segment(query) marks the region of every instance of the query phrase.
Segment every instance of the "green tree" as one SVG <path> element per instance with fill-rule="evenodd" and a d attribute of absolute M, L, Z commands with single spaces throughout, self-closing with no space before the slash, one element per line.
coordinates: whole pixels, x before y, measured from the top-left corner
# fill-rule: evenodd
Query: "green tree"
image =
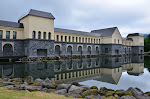
<path fill-rule="evenodd" d="M 144 39 L 144 51 L 146 52 L 150 51 L 150 34 L 147 36 L 148 37 Z"/>

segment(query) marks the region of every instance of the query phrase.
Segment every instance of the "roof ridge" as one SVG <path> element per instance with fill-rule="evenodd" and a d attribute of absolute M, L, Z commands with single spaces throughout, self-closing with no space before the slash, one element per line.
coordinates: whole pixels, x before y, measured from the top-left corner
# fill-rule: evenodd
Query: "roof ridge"
<path fill-rule="evenodd" d="M 0 20 L 1 21 L 7 22 L 16 23 L 20 24 L 20 23 L 12 21 Z"/>
<path fill-rule="evenodd" d="M 53 28 L 56 29 L 60 29 L 73 31 L 80 32 L 92 33 L 90 32 L 82 31 L 78 30 L 70 29 L 58 28 Z"/>
<path fill-rule="evenodd" d="M 116 28 L 118 27 L 108 27 L 110 28 L 105 28 L 92 30 L 91 32 L 94 31 L 99 30 L 103 30 Z"/>

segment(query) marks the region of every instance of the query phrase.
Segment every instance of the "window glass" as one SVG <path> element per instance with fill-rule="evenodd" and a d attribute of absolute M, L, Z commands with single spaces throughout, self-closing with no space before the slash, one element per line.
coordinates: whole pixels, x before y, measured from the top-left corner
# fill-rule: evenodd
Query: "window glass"
<path fill-rule="evenodd" d="M 51 39 L 51 33 L 48 33 L 48 39 Z"/>
<path fill-rule="evenodd" d="M 0 29 L 0 39 L 2 39 L 3 33 L 2 29 L 1 31 Z"/>
<path fill-rule="evenodd" d="M 32 37 L 34 40 L 36 35 L 35 31 L 33 31 L 32 36 Z"/>
<path fill-rule="evenodd" d="M 44 32 L 43 35 L 43 39 L 46 39 L 46 32 Z"/>
<path fill-rule="evenodd" d="M 13 31 L 13 39 L 16 39 L 16 36 L 17 32 Z"/>
<path fill-rule="evenodd" d="M 10 39 L 10 31 L 6 31 L 6 39 Z"/>
<path fill-rule="evenodd" d="M 41 32 L 39 30 L 38 35 L 38 39 L 41 39 Z"/>

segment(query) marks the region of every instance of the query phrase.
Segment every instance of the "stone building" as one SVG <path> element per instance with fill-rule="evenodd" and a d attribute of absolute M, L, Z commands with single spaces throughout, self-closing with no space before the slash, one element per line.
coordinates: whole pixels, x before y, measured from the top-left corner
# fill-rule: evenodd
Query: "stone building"
<path fill-rule="evenodd" d="M 143 54 L 144 52 L 144 37 L 138 33 L 129 34 L 126 38 L 123 38 L 120 33 L 117 27 L 115 27 L 103 29 L 92 30 L 91 32 L 87 32 L 72 30 L 58 28 L 54 28 L 54 20 L 55 20 L 54 16 L 50 13 L 31 9 L 27 14 L 21 17 L 18 21 L 19 22 L 11 22 L 0 20 L 0 57 L 24 56 L 31 57 L 49 57 L 53 56 L 72 55 L 114 55 L 135 54 Z"/>

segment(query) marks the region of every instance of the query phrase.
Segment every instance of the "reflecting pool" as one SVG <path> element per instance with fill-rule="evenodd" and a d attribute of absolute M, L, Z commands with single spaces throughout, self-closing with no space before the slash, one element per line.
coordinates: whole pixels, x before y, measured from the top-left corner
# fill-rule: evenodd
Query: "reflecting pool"
<path fill-rule="evenodd" d="M 3 78 L 14 78 L 19 77 L 23 78 L 30 75 L 34 77 L 34 79 L 38 78 L 45 79 L 46 77 L 51 78 L 52 82 L 59 83 L 68 83 L 77 82 L 84 85 L 101 87 L 105 87 L 113 89 L 126 89 L 130 87 L 137 87 L 141 89 L 145 92 L 150 90 L 150 82 L 149 84 L 150 78 L 150 57 L 148 56 L 129 56 L 127 57 L 114 57 L 92 58 L 74 59 L 59 61 L 54 61 L 35 63 L 0 63 L 0 77 Z"/>

